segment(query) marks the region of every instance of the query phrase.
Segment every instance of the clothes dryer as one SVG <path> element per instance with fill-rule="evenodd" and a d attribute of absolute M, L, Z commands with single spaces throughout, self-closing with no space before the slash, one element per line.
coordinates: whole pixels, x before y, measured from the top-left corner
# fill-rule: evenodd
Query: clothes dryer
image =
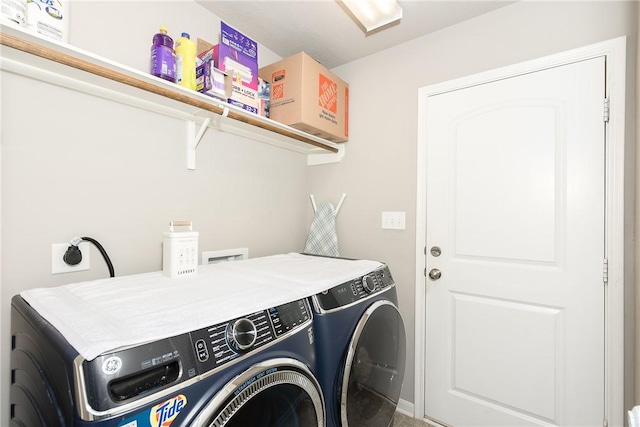
<path fill-rule="evenodd" d="M 406 336 L 403 321 L 398 309 L 396 288 L 389 269 L 385 264 L 373 271 L 317 294 L 311 298 L 314 315 L 314 325 L 317 354 L 318 377 L 325 395 L 328 427 L 391 427 L 400 395 L 405 370 L 406 356 Z"/>
<path fill-rule="evenodd" d="M 91 360 L 85 360 L 69 343 L 65 337 L 20 296 L 12 298 L 11 405 L 11 427 L 161 427 L 177 426 L 282 427 L 324 427 L 325 411 L 322 390 L 312 371 L 314 360 L 312 313 L 305 298 L 186 333 L 104 353 Z"/>

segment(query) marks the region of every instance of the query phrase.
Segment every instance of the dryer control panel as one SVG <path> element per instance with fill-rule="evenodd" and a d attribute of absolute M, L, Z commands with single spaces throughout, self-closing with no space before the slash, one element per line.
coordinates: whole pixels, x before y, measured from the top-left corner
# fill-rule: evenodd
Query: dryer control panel
<path fill-rule="evenodd" d="M 286 334 L 299 328 L 311 321 L 311 314 L 307 300 L 302 299 L 266 310 L 260 311 L 229 321 L 191 332 L 190 334 L 199 374 L 214 370 L 236 359 L 261 348 L 273 342 Z"/>
<path fill-rule="evenodd" d="M 321 311 L 331 311 L 351 304 L 383 291 L 395 285 L 389 269 L 386 265 L 361 277 L 344 283 L 334 287 L 326 291 L 315 295 L 313 298 L 316 305 Z"/>

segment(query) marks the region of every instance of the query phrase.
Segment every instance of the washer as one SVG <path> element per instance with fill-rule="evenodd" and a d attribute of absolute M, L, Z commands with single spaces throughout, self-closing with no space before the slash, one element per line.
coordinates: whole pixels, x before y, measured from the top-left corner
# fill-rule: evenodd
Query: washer
<path fill-rule="evenodd" d="M 313 296 L 311 302 L 314 312 L 314 325 L 318 366 L 318 376 L 325 395 L 328 427 L 387 427 L 393 425 L 393 418 L 399 399 L 404 375 L 406 359 L 406 337 L 403 320 L 398 310 L 395 284 L 388 267 L 384 265 L 374 271 Z"/>
<path fill-rule="evenodd" d="M 91 361 L 85 360 L 50 323 L 37 312 L 20 295 L 12 298 L 11 409 L 11 426 L 101 426 L 118 427 L 219 426 L 242 427 L 325 426 L 325 410 L 322 389 L 312 371 L 315 357 L 313 344 L 312 313 L 307 299 L 302 299 L 187 333 L 102 354 Z"/>

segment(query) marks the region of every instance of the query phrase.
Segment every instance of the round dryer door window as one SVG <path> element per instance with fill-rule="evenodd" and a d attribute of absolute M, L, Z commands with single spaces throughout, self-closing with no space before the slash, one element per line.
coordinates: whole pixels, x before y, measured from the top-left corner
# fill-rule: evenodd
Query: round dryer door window
<path fill-rule="evenodd" d="M 358 427 L 362 426 L 387 427 L 391 425 L 399 399 L 404 375 L 406 359 L 406 336 L 403 322 L 397 307 L 389 301 L 381 300 L 371 305 L 362 316 L 355 330 L 346 358 L 341 399 L 341 411 L 342 427 Z"/>
<path fill-rule="evenodd" d="M 193 426 L 230 427 L 325 427 L 325 413 L 322 393 L 318 382 L 305 365 L 292 359 L 273 359 L 255 365 L 226 385 L 219 394 L 215 396 L 194 422 Z"/>

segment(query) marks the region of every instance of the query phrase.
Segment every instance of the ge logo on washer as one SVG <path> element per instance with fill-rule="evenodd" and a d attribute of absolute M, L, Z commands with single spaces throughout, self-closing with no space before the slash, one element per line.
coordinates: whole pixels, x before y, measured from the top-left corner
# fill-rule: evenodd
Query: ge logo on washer
<path fill-rule="evenodd" d="M 105 360 L 102 365 L 102 370 L 105 375 L 113 375 L 117 373 L 121 369 L 122 365 L 122 361 L 119 357 L 113 356 Z"/>

